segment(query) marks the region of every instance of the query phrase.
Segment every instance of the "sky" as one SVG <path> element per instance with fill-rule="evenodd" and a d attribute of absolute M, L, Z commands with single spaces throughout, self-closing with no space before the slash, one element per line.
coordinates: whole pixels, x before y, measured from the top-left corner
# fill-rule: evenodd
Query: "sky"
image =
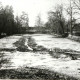
<path fill-rule="evenodd" d="M 30 26 L 34 26 L 35 25 L 35 21 L 37 18 L 38 14 L 41 14 L 41 18 L 44 23 L 47 22 L 48 14 L 47 13 L 51 10 L 53 9 L 56 4 L 66 3 L 68 1 L 66 0 L 0 0 L 0 3 L 1 1 L 4 6 L 6 5 L 10 5 L 13 6 L 14 14 L 16 15 L 20 15 L 22 11 L 26 11 L 24 12 L 28 13 L 29 20 L 29 24 Z"/>

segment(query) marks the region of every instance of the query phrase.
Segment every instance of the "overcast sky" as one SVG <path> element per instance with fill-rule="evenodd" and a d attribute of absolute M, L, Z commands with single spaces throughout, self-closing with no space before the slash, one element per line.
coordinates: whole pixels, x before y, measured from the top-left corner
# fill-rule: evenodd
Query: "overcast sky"
<path fill-rule="evenodd" d="M 40 13 L 43 21 L 46 22 L 47 20 L 47 13 L 48 11 L 53 9 L 56 4 L 67 3 L 68 0 L 0 0 L 0 3 L 1 1 L 3 5 L 12 5 L 13 6 L 14 14 L 16 15 L 20 15 L 22 11 L 24 11 L 28 13 L 29 17 L 29 24 L 30 26 L 34 26 L 35 24 L 36 16 Z"/>

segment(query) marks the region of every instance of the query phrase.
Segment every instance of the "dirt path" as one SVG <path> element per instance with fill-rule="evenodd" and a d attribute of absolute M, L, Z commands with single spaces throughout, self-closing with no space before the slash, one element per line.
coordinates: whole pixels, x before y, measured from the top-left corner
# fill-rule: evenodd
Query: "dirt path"
<path fill-rule="evenodd" d="M 53 53 L 50 54 L 49 51 L 46 50 L 49 49 L 47 50 L 53 49 L 53 51 L 55 47 L 62 49 L 70 49 L 78 51 L 80 50 L 79 47 L 80 44 L 76 42 L 72 42 L 71 40 L 66 39 L 62 39 L 58 38 L 60 39 L 54 38 L 54 37 L 50 35 L 36 34 L 37 35 L 33 34 L 35 35 L 31 35 L 17 36 L 13 36 L 5 39 L 5 38 L 0 40 L 1 43 L 0 44 L 2 47 L 0 48 L 1 56 L 2 56 L 1 59 L 2 60 L 1 65 L 1 70 L 10 69 L 20 69 L 28 67 L 30 67 L 42 69 L 46 69 L 53 72 L 57 72 L 61 74 L 65 74 L 69 76 L 76 77 L 74 78 L 79 78 L 80 80 L 80 61 L 79 59 L 75 60 L 73 60 L 68 56 L 62 55 L 64 54 L 59 54 L 59 56 L 58 57 L 54 57 L 54 55 L 57 56 Z M 67 76 L 66 78 L 68 79 L 62 79 L 65 80 L 69 80 Z M 77 47 L 74 46 L 76 45 Z M 70 47 L 73 46 L 75 47 Z M 8 42 L 9 40 L 9 44 Z"/>

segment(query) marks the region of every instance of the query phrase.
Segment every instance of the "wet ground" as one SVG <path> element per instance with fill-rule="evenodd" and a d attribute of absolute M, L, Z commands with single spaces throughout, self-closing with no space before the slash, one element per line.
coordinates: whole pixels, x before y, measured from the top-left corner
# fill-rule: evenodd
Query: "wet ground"
<path fill-rule="evenodd" d="M 0 63 L 0 73 L 6 73 L 4 74 L 5 75 L 1 74 L 0 78 L 15 78 L 13 79 L 20 78 L 30 78 L 30 76 L 35 79 L 37 78 L 42 79 L 46 79 L 46 78 L 45 75 L 47 75 L 48 77 L 47 79 L 54 79 L 55 77 L 55 80 L 75 80 L 79 78 L 80 79 L 80 48 L 79 49 L 80 43 L 73 41 L 70 40 L 66 38 L 56 38 L 56 37 L 52 35 L 42 34 L 33 34 L 31 35 L 27 34 L 25 35 L 17 35 L 8 37 L 1 39 L 0 40 L 0 58 L 1 56 Z M 40 71 L 42 72 L 38 74 L 44 77 L 37 76 L 39 70 Z M 10 75 L 9 77 L 10 73 L 12 73 L 11 76 Z M 13 74 L 18 73 L 15 75 Z M 21 73 L 22 76 L 20 76 Z M 53 78 L 50 78 L 51 76 Z M 47 71 L 46 73 L 44 72 Z M 61 78 L 59 77 L 62 76 Z M 49 76 L 48 75 L 50 75 L 50 77 Z M 28 72 L 25 72 L 26 71 Z M 19 74 L 19 77 L 18 75 Z"/>

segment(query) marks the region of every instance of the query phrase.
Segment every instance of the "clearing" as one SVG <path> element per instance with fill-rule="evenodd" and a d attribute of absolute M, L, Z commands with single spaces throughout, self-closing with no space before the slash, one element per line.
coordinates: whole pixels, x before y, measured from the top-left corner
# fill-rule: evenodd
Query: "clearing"
<path fill-rule="evenodd" d="M 27 34 L 25 35 L 16 35 L 0 39 L 0 61 L 0 71 L 1 71 L 0 75 L 1 75 L 0 78 L 22 78 L 29 78 L 31 77 L 35 79 L 35 76 L 40 79 L 44 79 L 45 76 L 45 79 L 65 80 L 71 80 L 69 79 L 76 80 L 80 80 L 80 43 L 70 40 L 66 38 L 56 38 L 55 36 L 46 34 Z M 23 75 L 27 75 L 27 77 L 23 76 L 21 77 L 21 74 L 22 76 L 24 72 L 25 74 Z M 2 74 L 1 73 L 5 73 L 4 75 Z M 12 73 L 11 77 L 10 74 L 10 73 Z M 15 75 L 13 74 L 18 73 Z M 32 75 L 35 74 L 34 76 Z M 20 76 L 16 76 L 17 75 L 18 75 Z M 39 76 L 42 75 L 44 76 Z M 10 72 L 11 71 L 13 72 Z M 33 76 L 30 76 L 31 75 Z M 47 76 L 49 77 L 46 77 Z"/>

